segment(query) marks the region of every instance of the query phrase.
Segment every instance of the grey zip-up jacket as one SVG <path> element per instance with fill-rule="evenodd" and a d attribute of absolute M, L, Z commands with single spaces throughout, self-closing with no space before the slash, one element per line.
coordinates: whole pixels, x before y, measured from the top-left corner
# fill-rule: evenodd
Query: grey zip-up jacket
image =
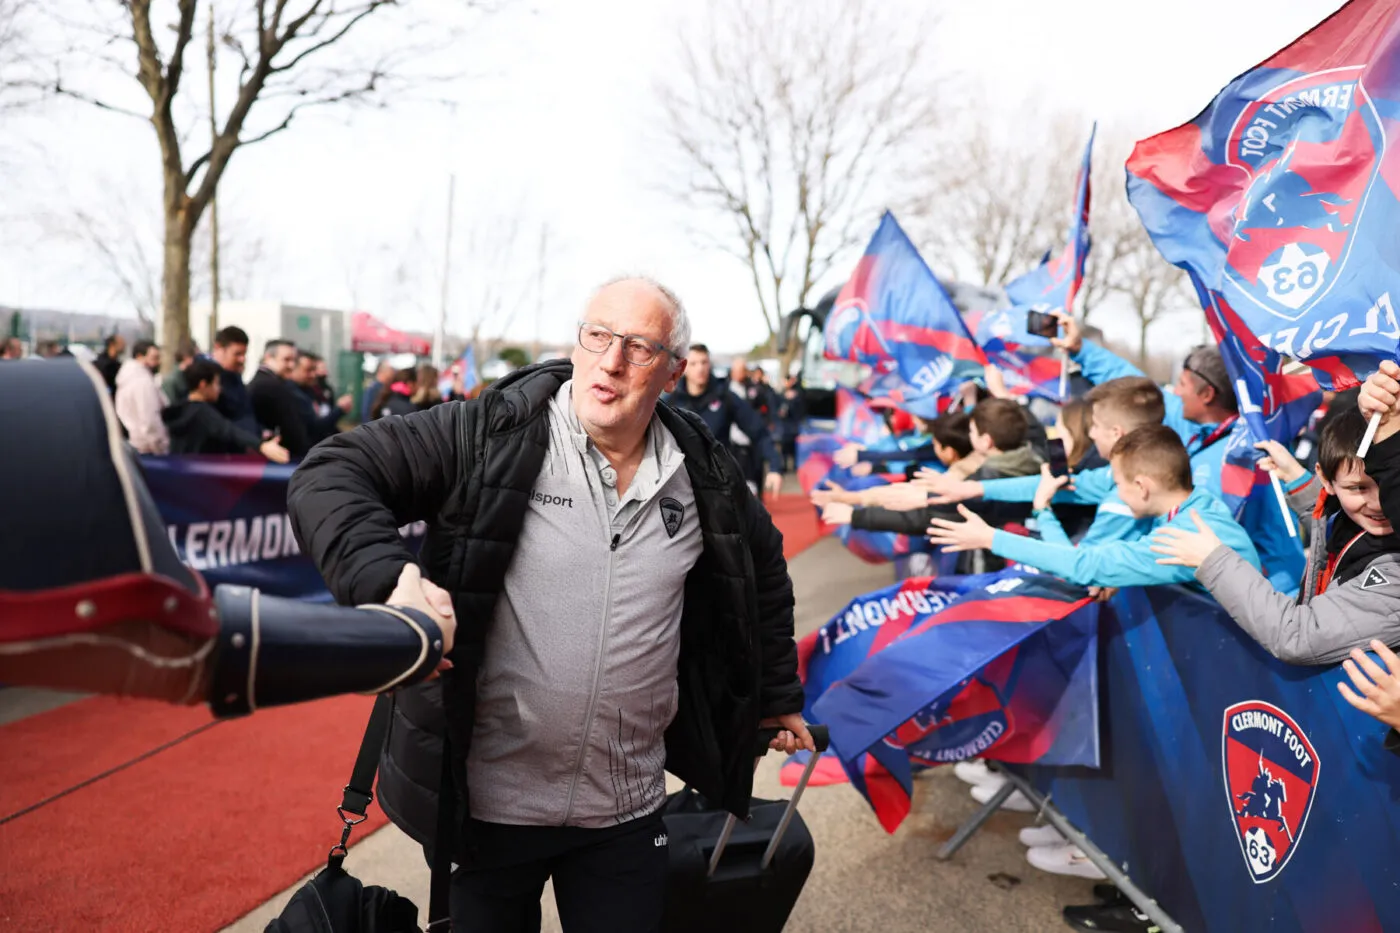
<path fill-rule="evenodd" d="M 1311 518 L 1321 485 L 1315 478 L 1289 495 L 1289 504 L 1303 522 L 1313 522 L 1306 576 L 1296 601 L 1273 587 L 1270 581 L 1224 545 L 1214 550 L 1195 572 L 1197 578 L 1241 627 L 1274 657 L 1295 665 L 1326 665 L 1344 660 L 1353 648 L 1366 646 L 1373 637 L 1393 646 L 1400 646 L 1400 552 L 1375 556 L 1359 574 L 1342 584 L 1332 584 L 1320 595 L 1316 593 L 1318 579 L 1328 560 L 1325 522 Z M 1375 448 L 1367 458 L 1367 470 L 1380 481 L 1371 459 L 1378 454 Z M 1395 445 L 1386 441 L 1387 456 L 1394 456 Z M 1382 502 L 1388 491 L 1382 486 Z"/>
<path fill-rule="evenodd" d="M 595 453 L 571 406 L 571 383 L 565 383 L 548 405 L 549 443 L 490 628 L 478 686 L 473 736 L 467 760 L 472 818 L 497 823 L 603 828 L 650 814 L 665 800 L 665 731 L 676 714 L 680 624 L 686 579 L 703 548 L 692 488 L 681 452 L 670 432 L 655 417 L 648 432 L 646 453 L 627 491 L 619 498 L 612 469 Z"/>

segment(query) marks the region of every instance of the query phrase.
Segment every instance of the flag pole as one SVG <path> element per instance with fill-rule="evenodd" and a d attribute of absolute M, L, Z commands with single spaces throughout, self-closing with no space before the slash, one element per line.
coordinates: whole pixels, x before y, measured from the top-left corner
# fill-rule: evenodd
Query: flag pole
<path fill-rule="evenodd" d="M 1297 532 L 1281 480 L 1276 469 L 1268 471 L 1273 489 L 1280 508 L 1283 514 L 1288 533 L 1290 538 L 1297 538 Z"/>
<path fill-rule="evenodd" d="M 1275 496 L 1290 538 L 1297 538 L 1297 531 L 1281 480 L 1276 469 L 1272 469 L 1268 471 Z M 1241 379 L 1236 381 L 1236 392 L 1237 398 L 1241 403 L 1241 412 L 1260 411 L 1250 400 L 1245 381 Z M 1260 440 L 1268 440 L 1267 436 Z"/>
<path fill-rule="evenodd" d="M 1364 460 L 1373 442 L 1381 422 L 1381 414 L 1378 412 L 1372 415 L 1370 419 L 1365 433 L 1358 449 L 1357 454 L 1358 459 Z"/>

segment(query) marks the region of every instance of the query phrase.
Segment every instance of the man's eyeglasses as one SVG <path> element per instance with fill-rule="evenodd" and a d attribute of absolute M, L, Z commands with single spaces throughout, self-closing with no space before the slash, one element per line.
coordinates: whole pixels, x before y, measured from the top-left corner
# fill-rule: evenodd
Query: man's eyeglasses
<path fill-rule="evenodd" d="M 609 350 L 615 339 L 621 339 L 623 343 L 623 356 L 630 364 L 642 367 L 651 365 L 659 354 L 671 352 L 662 344 L 640 335 L 631 334 L 627 335 L 616 333 L 599 324 L 580 322 L 578 334 L 578 343 L 583 349 L 596 354 L 602 354 Z"/>

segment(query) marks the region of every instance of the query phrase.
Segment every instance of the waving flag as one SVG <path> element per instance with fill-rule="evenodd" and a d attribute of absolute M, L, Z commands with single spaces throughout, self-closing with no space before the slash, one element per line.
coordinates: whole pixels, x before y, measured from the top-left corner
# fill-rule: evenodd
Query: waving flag
<path fill-rule="evenodd" d="M 1321 384 L 1339 389 L 1354 385 L 1386 358 L 1394 358 L 1400 334 L 1391 293 L 1400 268 L 1400 0 L 1353 0 L 1298 40 L 1233 81 L 1193 121 L 1138 143 L 1127 165 L 1129 197 L 1163 256 L 1196 276 L 1225 328 L 1256 334 L 1262 345 L 1313 367 Z"/>
<path fill-rule="evenodd" d="M 908 812 L 914 769 L 976 757 L 1023 763 L 1098 765 L 1096 652 L 1097 609 L 1082 589 L 1051 577 L 1005 571 L 975 576 L 913 579 L 857 598 L 818 631 L 799 642 L 799 669 L 806 689 L 808 715 L 831 726 L 833 743 L 853 784 L 868 797 L 882 825 L 891 833 Z"/>
<path fill-rule="evenodd" d="M 976 340 L 989 356 L 996 352 L 1018 350 L 1022 347 L 1047 347 L 1051 345 L 1048 338 L 1027 330 L 1028 312 L 1034 310 L 1043 313 L 1053 309 L 1049 304 L 1021 305 L 984 313 L 979 316 L 975 331 Z"/>
<path fill-rule="evenodd" d="M 438 386 L 440 394 L 444 397 L 448 397 L 453 390 L 453 379 L 457 372 L 462 372 L 463 393 L 469 397 L 480 381 L 476 367 L 474 350 L 472 346 L 468 346 L 459 359 L 455 361 L 441 376 Z"/>
<path fill-rule="evenodd" d="M 979 374 L 986 361 L 958 311 L 892 215 L 887 212 L 850 279 L 840 292 L 825 325 L 826 357 L 878 365 L 891 360 L 906 388 L 901 407 L 922 417 L 937 417 L 937 397 L 948 388 Z"/>
<path fill-rule="evenodd" d="M 1096 123 L 1085 148 L 1076 180 L 1075 215 L 1070 227 L 1068 241 L 1058 254 L 1047 253 L 1038 267 L 1014 280 L 1005 287 L 1008 298 L 1020 311 L 1024 331 L 1024 311 L 1029 310 L 1072 312 L 1073 301 L 1081 285 L 1090 244 L 1089 223 L 1091 188 L 1092 147 L 1096 133 Z M 1040 344 L 1049 343 L 1040 337 Z"/>
<path fill-rule="evenodd" d="M 836 394 L 837 426 L 836 433 L 843 441 L 857 443 L 868 446 L 888 436 L 889 432 L 882 417 L 870 405 L 868 399 L 845 387 L 837 387 Z"/>
<path fill-rule="evenodd" d="M 1259 341 L 1229 308 L 1225 306 L 1191 273 L 1191 278 L 1233 384 L 1241 418 L 1227 439 L 1221 474 L 1221 489 L 1225 502 L 1238 517 L 1255 487 L 1269 484 L 1269 477 L 1255 466 L 1262 454 L 1252 445 L 1258 440 L 1274 440 L 1290 447 L 1321 401 L 1321 388 L 1310 372 L 1288 373 L 1282 356 Z"/>
<path fill-rule="evenodd" d="M 996 352 L 988 351 L 988 360 L 1001 370 L 1006 390 L 1016 396 L 1039 397 L 1058 403 L 1062 400 L 1059 387 L 1061 372 L 1061 362 L 1054 357 L 1031 355 L 1005 350 Z"/>

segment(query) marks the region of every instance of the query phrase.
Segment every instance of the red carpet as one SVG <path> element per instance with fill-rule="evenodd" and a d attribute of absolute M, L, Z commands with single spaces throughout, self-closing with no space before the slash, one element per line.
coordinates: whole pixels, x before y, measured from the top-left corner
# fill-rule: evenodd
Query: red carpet
<path fill-rule="evenodd" d="M 322 864 L 341 827 L 334 813 L 373 701 L 364 697 L 347 697 L 260 712 L 249 718 L 214 723 L 206 710 L 115 698 L 92 698 L 0 727 L 0 821 L 0 841 L 0 929 L 118 933 L 173 930 L 218 931 Z M 771 514 L 784 535 L 784 554 L 791 559 L 823 534 L 807 498 L 791 494 L 771 503 Z M 369 820 L 354 831 L 357 842 L 386 821 L 381 810 L 372 806 Z"/>
<path fill-rule="evenodd" d="M 368 697 L 346 697 L 258 713 L 250 718 L 221 722 L 185 741 L 0 826 L 0 929 L 111 931 L 218 930 L 321 864 L 341 829 L 334 812 L 372 703 Z M 0 728 L 0 819 L 210 720 L 208 711 L 171 708 L 141 701 L 94 698 Z M 385 821 L 379 809 L 371 808 L 369 821 L 356 829 L 356 841 Z"/>

